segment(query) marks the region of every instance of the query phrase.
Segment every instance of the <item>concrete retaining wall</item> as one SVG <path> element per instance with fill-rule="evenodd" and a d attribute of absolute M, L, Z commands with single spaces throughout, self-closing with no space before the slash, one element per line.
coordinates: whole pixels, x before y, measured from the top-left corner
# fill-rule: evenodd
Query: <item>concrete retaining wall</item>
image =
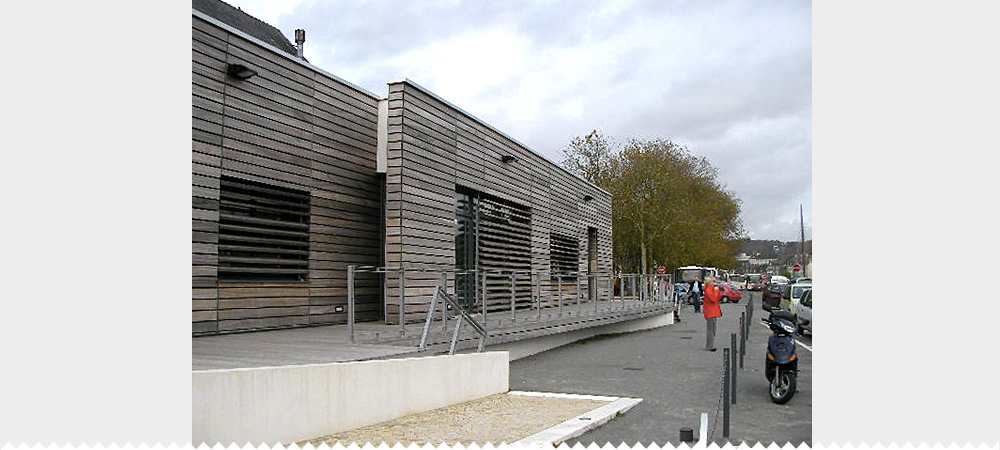
<path fill-rule="evenodd" d="M 244 369 L 193 371 L 193 445 L 218 443 L 286 444 L 359 427 L 507 391 L 509 387 L 509 357 L 508 352 L 492 352 L 402 359 Z"/>

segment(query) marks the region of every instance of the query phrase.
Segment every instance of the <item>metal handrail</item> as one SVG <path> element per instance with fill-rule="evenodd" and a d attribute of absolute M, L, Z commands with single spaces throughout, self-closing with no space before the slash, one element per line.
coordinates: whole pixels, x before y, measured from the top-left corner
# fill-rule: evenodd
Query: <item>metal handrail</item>
<path fill-rule="evenodd" d="M 446 285 L 442 285 L 437 287 L 427 315 L 420 343 L 418 348 L 421 352 L 426 349 L 426 344 L 438 298 L 442 298 L 442 319 L 447 320 L 447 304 L 459 312 L 459 318 L 455 328 L 449 352 L 449 354 L 454 354 L 457 347 L 457 343 L 463 321 L 468 321 L 470 325 L 476 333 L 480 335 L 480 340 L 477 351 L 482 352 L 485 347 L 485 342 L 488 336 L 488 333 L 484 326 L 478 323 L 469 313 L 464 306 L 451 295 L 446 292 Z"/>
<path fill-rule="evenodd" d="M 487 277 L 506 276 L 510 281 L 510 317 L 512 322 L 517 322 L 519 276 L 529 275 L 529 298 L 528 311 L 534 306 L 537 318 L 541 321 L 542 297 L 547 298 L 550 308 L 554 299 L 558 301 L 558 317 L 564 317 L 564 278 L 575 278 L 576 294 L 576 312 L 569 315 L 583 315 L 583 300 L 590 301 L 590 296 L 594 295 L 594 314 L 597 313 L 601 297 L 590 293 L 590 280 L 598 291 L 601 287 L 600 278 L 607 278 L 607 305 L 610 310 L 616 309 L 612 303 L 615 298 L 632 300 L 624 302 L 619 308 L 630 309 L 638 304 L 664 302 L 673 296 L 671 277 L 666 274 L 635 274 L 608 272 L 570 272 L 472 269 L 464 270 L 435 267 L 414 267 L 402 264 L 394 267 L 361 266 L 351 265 L 347 268 L 347 314 L 349 342 L 355 344 L 355 282 L 357 273 L 399 274 L 399 337 L 406 337 L 406 274 L 415 272 L 426 273 L 431 272 L 441 274 L 442 284 L 436 290 L 425 318 L 424 333 L 421 338 L 420 351 L 426 348 L 427 336 L 436 308 L 438 297 L 442 298 L 442 323 L 445 331 L 448 326 L 448 306 L 460 312 L 458 329 L 463 321 L 468 320 L 477 331 L 487 335 L 489 305 L 496 306 L 498 302 L 489 303 L 485 297 L 482 303 L 482 323 L 475 321 L 463 303 L 457 301 L 456 294 L 447 294 L 448 274 L 472 276 L 475 284 L 481 280 L 483 293 L 487 288 Z M 543 275 L 556 283 L 547 283 L 548 287 L 543 295 Z M 614 295 L 616 280 L 620 280 L 618 295 Z M 667 292 L 664 288 L 663 282 L 667 283 Z M 588 280 L 585 290 L 584 277 Z M 458 335 L 457 329 L 453 343 Z"/>

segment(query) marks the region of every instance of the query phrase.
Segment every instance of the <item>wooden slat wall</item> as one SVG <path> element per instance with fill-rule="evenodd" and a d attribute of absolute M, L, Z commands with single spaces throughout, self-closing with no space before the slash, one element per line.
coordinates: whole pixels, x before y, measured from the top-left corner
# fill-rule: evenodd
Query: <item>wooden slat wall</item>
<path fill-rule="evenodd" d="M 598 229 L 598 268 L 604 272 L 611 272 L 611 196 L 581 180 L 468 115 L 440 100 L 417 85 L 403 81 L 389 84 L 389 119 L 387 191 L 386 257 L 390 266 L 403 262 L 409 267 L 425 267 L 451 270 L 454 266 L 455 186 L 462 186 L 532 207 L 532 269 L 541 272 L 549 271 L 549 233 L 553 231 L 577 239 L 580 246 L 579 271 L 587 271 L 587 227 Z M 436 280 L 411 280 L 408 275 L 406 290 L 406 313 L 425 311 Z M 398 281 L 389 281 L 387 290 L 389 295 L 388 318 L 395 322 L 398 302 Z M 555 283 L 542 276 L 542 301 L 555 302 Z M 501 163 L 501 156 L 514 155 L 518 160 L 511 164 Z M 605 283 L 601 283 L 600 295 L 606 295 Z M 594 198 L 588 202 L 582 201 L 585 194 Z M 575 282 L 570 294 L 576 293 Z M 408 321 L 420 318 L 407 316 Z"/>
<path fill-rule="evenodd" d="M 192 152 L 193 332 L 197 334 L 346 322 L 346 312 L 335 312 L 336 307 L 346 305 L 346 266 L 351 265 L 379 265 L 381 252 L 379 222 L 381 207 L 376 171 L 377 99 L 322 73 L 195 15 L 192 19 Z M 309 274 L 307 283 L 217 283 L 220 178 L 222 174 L 311 192 Z M 360 274 L 356 286 L 357 320 L 380 319 L 380 293 L 377 277 Z M 243 81 L 225 76 L 227 63 L 242 62 L 257 69 L 259 75 Z"/>

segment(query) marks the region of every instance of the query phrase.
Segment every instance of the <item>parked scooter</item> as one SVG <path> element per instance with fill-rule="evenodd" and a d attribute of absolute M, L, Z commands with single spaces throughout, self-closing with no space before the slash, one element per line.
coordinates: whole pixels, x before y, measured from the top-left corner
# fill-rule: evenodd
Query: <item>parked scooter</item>
<path fill-rule="evenodd" d="M 769 392 L 772 402 L 779 404 L 783 404 L 789 401 L 796 391 L 797 364 L 796 345 L 793 336 L 797 328 L 794 315 L 788 311 L 779 309 L 771 309 L 768 318 L 761 320 L 767 323 L 773 334 L 769 337 L 765 363 L 765 375 L 770 384 Z"/>

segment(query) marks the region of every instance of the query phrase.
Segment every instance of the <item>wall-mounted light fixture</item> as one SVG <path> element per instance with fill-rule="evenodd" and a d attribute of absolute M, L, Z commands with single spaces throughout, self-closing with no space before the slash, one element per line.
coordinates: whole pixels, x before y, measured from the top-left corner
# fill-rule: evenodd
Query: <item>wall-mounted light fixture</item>
<path fill-rule="evenodd" d="M 335 312 L 339 313 L 344 311 L 344 307 L 342 306 L 335 306 Z"/>
<path fill-rule="evenodd" d="M 243 64 L 235 63 L 230 63 L 227 68 L 227 74 L 236 78 L 243 80 L 245 80 L 257 75 L 256 71 Z"/>
<path fill-rule="evenodd" d="M 589 195 L 585 195 L 584 194 L 583 199 L 585 202 L 589 202 L 593 200 L 594 198 L 593 196 Z"/>
<path fill-rule="evenodd" d="M 516 158 L 512 155 L 503 155 L 502 158 L 502 162 L 506 164 L 516 162 Z"/>

